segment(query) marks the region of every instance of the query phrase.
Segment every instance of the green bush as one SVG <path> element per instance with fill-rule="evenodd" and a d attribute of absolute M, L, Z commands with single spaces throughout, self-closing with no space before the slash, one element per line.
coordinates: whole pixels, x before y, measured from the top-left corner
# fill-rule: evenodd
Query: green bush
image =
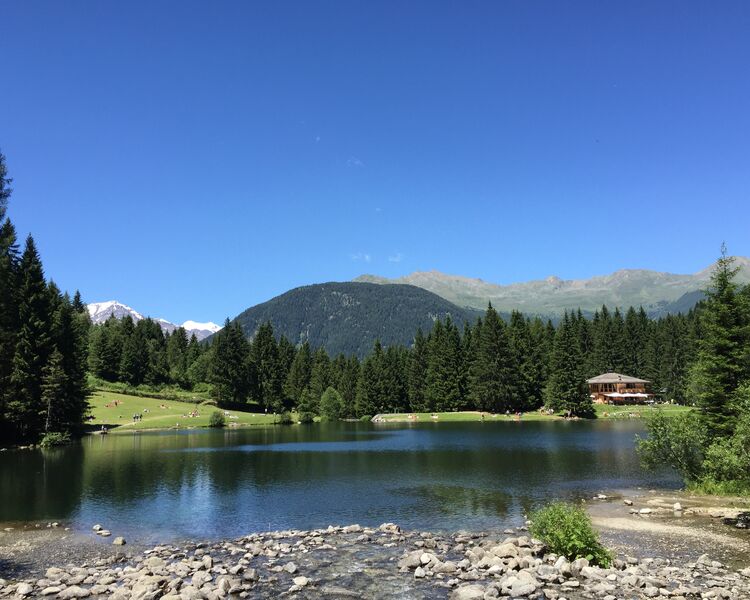
<path fill-rule="evenodd" d="M 216 410 L 211 413 L 209 420 L 209 427 L 216 428 L 223 428 L 226 424 L 226 420 L 223 412 L 219 410 Z"/>
<path fill-rule="evenodd" d="M 359 420 L 362 422 L 369 422 L 372 420 L 372 416 L 370 415 L 362 415 Z"/>
<path fill-rule="evenodd" d="M 550 504 L 532 513 L 530 518 L 532 522 L 530 529 L 531 533 L 546 544 L 551 552 L 564 556 L 568 559 L 587 558 L 591 564 L 608 567 L 612 560 L 612 556 L 608 550 L 602 546 L 587 514 L 584 509 L 568 503 L 558 501 Z"/>
<path fill-rule="evenodd" d="M 280 415 L 280 419 L 279 423 L 283 425 L 292 425 L 294 422 L 292 416 L 289 412 L 285 412 Z"/>
<path fill-rule="evenodd" d="M 314 416 L 312 413 L 308 412 L 302 412 L 299 416 L 299 420 L 301 424 L 310 424 L 314 422 Z"/>
<path fill-rule="evenodd" d="M 64 445 L 71 443 L 72 440 L 70 434 L 67 432 L 51 432 L 44 435 L 44 436 L 40 442 L 40 447 L 47 448 Z"/>
<path fill-rule="evenodd" d="M 705 428 L 701 424 L 699 416 L 694 412 L 670 417 L 660 410 L 656 410 L 646 421 L 648 437 L 644 439 L 637 435 L 637 451 L 644 469 L 653 470 L 665 464 L 675 469 L 688 483 L 698 481 L 703 473 L 703 464 L 705 448 L 707 444 Z"/>

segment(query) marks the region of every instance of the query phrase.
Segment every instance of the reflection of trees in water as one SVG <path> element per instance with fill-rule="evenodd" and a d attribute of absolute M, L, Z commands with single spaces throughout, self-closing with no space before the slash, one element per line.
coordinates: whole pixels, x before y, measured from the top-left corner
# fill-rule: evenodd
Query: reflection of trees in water
<path fill-rule="evenodd" d="M 41 450 L 22 450 L 2 453 L 0 460 L 0 521 L 27 521 L 45 519 L 65 520 L 75 513 L 79 505 L 83 486 L 82 468 L 83 460 L 81 446 L 75 445 L 70 447 Z"/>
<path fill-rule="evenodd" d="M 512 496 L 502 491 L 469 487 L 445 485 L 426 486 L 397 488 L 394 492 L 414 498 L 418 503 L 418 509 L 425 513 L 433 513 L 438 519 L 440 515 L 467 514 L 475 516 L 496 516 L 500 518 L 506 518 L 512 504 Z"/>

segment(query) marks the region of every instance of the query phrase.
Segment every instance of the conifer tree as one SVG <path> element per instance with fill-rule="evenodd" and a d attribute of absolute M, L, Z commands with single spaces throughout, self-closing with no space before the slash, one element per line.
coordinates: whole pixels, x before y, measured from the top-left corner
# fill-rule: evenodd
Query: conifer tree
<path fill-rule="evenodd" d="M 283 408 L 283 382 L 281 378 L 281 371 L 279 362 L 278 347 L 273 331 L 273 327 L 270 322 L 265 322 L 259 326 L 250 348 L 250 361 L 253 365 L 255 376 L 255 383 L 253 393 L 254 397 L 266 408 L 274 412 L 281 412 Z"/>
<path fill-rule="evenodd" d="M 324 348 L 320 348 L 314 353 L 310 377 L 309 389 L 314 399 L 313 410 L 313 414 L 319 414 L 319 403 L 323 393 L 332 384 L 332 378 L 330 358 Z"/>
<path fill-rule="evenodd" d="M 41 383 L 44 369 L 52 348 L 50 336 L 50 299 L 41 263 L 33 238 L 28 236 L 19 267 L 19 284 L 18 291 L 19 313 L 18 322 L 19 326 L 12 366 L 11 380 L 11 394 L 7 403 L 7 410 L 9 418 L 22 439 L 29 439 L 39 434 L 43 430 L 44 409 L 41 398 Z"/>
<path fill-rule="evenodd" d="M 486 312 L 477 344 L 477 354 L 470 377 L 470 393 L 473 404 L 479 410 L 495 412 L 515 411 L 521 409 L 520 393 L 518 381 L 518 366 L 513 355 L 504 323 L 490 303 Z"/>
<path fill-rule="evenodd" d="M 211 350 L 212 354 L 209 369 L 209 381 L 213 386 L 214 395 L 220 403 L 225 402 L 243 403 L 247 400 L 249 391 L 248 362 L 249 351 L 248 344 L 239 323 L 232 323 L 227 319 L 223 328 L 214 336 Z"/>
<path fill-rule="evenodd" d="M 337 390 L 329 386 L 324 392 L 320 400 L 320 415 L 326 419 L 331 420 L 337 420 L 342 417 L 344 409 L 343 399 Z"/>
<path fill-rule="evenodd" d="M 426 410 L 425 392 L 426 382 L 427 360 L 427 350 L 426 341 L 421 328 L 418 328 L 414 339 L 414 343 L 409 356 L 407 368 L 408 372 L 407 378 L 408 382 L 408 393 L 410 410 L 416 412 L 422 412 Z"/>
<path fill-rule="evenodd" d="M 712 274 L 706 300 L 700 313 L 701 334 L 698 340 L 698 355 L 690 373 L 690 389 L 701 410 L 701 420 L 709 436 L 725 437 L 732 431 L 737 417 L 736 393 L 741 383 L 748 379 L 750 367 L 750 331 L 750 315 L 743 296 L 738 293 L 736 279 L 737 269 L 733 266 L 734 258 L 727 255 L 726 248 L 722 245 L 722 253 Z"/>
<path fill-rule="evenodd" d="M 461 409 L 464 401 L 463 388 L 463 375 L 461 371 L 462 362 L 460 337 L 458 330 L 448 316 L 444 324 L 438 319 L 429 337 L 427 345 L 428 351 L 425 396 L 427 406 L 430 411 L 448 411 Z"/>
<path fill-rule="evenodd" d="M 570 318 L 567 312 L 557 330 L 551 355 L 549 380 L 545 391 L 546 405 L 556 411 L 562 411 L 571 416 L 594 416 L 593 405 L 585 384 L 582 368 L 580 345 L 574 333 Z"/>
<path fill-rule="evenodd" d="M 66 409 L 68 383 L 63 366 L 63 355 L 55 348 L 42 372 L 41 395 L 41 401 L 44 412 L 44 433 L 68 431 L 70 425 Z"/>
<path fill-rule="evenodd" d="M 10 436 L 6 405 L 12 392 L 11 381 L 13 358 L 15 352 L 18 327 L 18 266 L 19 260 L 15 229 L 10 221 L 6 220 L 0 227 L 0 437 Z M 3 159 L 0 154 L 0 165 Z"/>
<path fill-rule="evenodd" d="M 289 370 L 284 386 L 284 393 L 291 405 L 295 405 L 300 401 L 303 391 L 309 386 L 312 368 L 312 358 L 309 344 L 306 340 L 297 351 Z"/>
<path fill-rule="evenodd" d="M 0 223 L 4 220 L 7 208 L 8 201 L 12 192 L 10 185 L 12 183 L 12 179 L 7 177 L 7 169 L 4 155 L 0 151 Z"/>

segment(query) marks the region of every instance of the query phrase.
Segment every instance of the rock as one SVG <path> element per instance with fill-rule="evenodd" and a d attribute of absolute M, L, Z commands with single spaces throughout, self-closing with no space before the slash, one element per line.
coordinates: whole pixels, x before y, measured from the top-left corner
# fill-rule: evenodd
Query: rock
<path fill-rule="evenodd" d="M 305 587 L 309 583 L 309 579 L 307 577 L 303 576 L 300 576 L 293 578 L 293 583 L 297 586 L 301 587 Z"/>
<path fill-rule="evenodd" d="M 283 566 L 283 570 L 291 574 L 293 574 L 297 572 L 297 567 L 295 563 L 290 561 Z"/>
<path fill-rule="evenodd" d="M 120 536 L 116 536 L 112 543 L 114 545 L 123 546 L 121 545 L 126 545 L 126 541 L 124 537 Z"/>
<path fill-rule="evenodd" d="M 676 502 L 673 506 L 673 511 L 676 512 L 681 512 L 682 510 L 682 506 L 680 502 Z"/>
<path fill-rule="evenodd" d="M 410 568 L 412 569 L 420 566 L 421 562 L 422 551 L 418 550 L 410 553 L 401 558 L 397 563 L 399 568 Z"/>
<path fill-rule="evenodd" d="M 508 558 L 517 557 L 519 554 L 518 549 L 515 544 L 511 543 L 504 543 L 499 545 L 492 548 L 491 551 L 493 554 L 499 558 Z"/>
<path fill-rule="evenodd" d="M 450 596 L 450 600 L 483 600 L 485 591 L 483 587 L 475 584 L 467 585 L 459 587 L 452 592 Z"/>
<path fill-rule="evenodd" d="M 17 595 L 22 596 L 26 596 L 32 594 L 34 588 L 30 584 L 23 582 L 17 585 L 15 589 Z"/>
<path fill-rule="evenodd" d="M 95 524 L 92 528 L 93 531 L 98 532 L 102 530 L 104 528 L 99 524 Z"/>
<path fill-rule="evenodd" d="M 420 555 L 420 563 L 423 565 L 427 565 L 431 563 L 436 557 L 432 554 L 428 553 L 424 553 Z"/>
<path fill-rule="evenodd" d="M 573 576 L 578 576 L 583 568 L 589 566 L 589 561 L 584 558 L 580 558 L 573 561 L 570 565 L 570 571 Z"/>
<path fill-rule="evenodd" d="M 606 500 L 607 498 L 608 497 L 604 494 L 597 494 L 596 499 L 601 500 Z"/>
<path fill-rule="evenodd" d="M 624 502 L 624 504 L 628 506 L 632 506 L 633 505 L 633 501 L 629 499 L 625 499 Z"/>
<path fill-rule="evenodd" d="M 57 597 L 61 599 L 85 598 L 91 595 L 90 591 L 87 589 L 79 587 L 74 585 L 66 588 L 58 593 Z"/>
<path fill-rule="evenodd" d="M 45 588 L 41 591 L 41 595 L 46 596 L 54 594 L 58 594 L 61 590 L 61 588 L 57 586 L 50 586 Z"/>
<path fill-rule="evenodd" d="M 247 568 L 243 573 L 243 579 L 247 581 L 251 581 L 253 582 L 258 581 L 259 577 L 257 570 L 254 568 Z"/>
<path fill-rule="evenodd" d="M 652 509 L 648 508 L 643 508 L 639 510 L 638 513 L 642 515 L 647 515 L 652 513 Z"/>
<path fill-rule="evenodd" d="M 110 531 L 105 529 L 100 529 L 102 530 L 97 531 L 97 534 L 103 537 L 107 537 L 111 536 L 111 532 Z"/>
<path fill-rule="evenodd" d="M 414 574 L 414 578 L 424 578 L 426 574 L 424 569 L 420 566 L 415 569 Z"/>
<path fill-rule="evenodd" d="M 209 570 L 212 568 L 213 564 L 213 560 L 211 556 L 207 555 L 204 555 L 201 561 L 203 569 Z"/>

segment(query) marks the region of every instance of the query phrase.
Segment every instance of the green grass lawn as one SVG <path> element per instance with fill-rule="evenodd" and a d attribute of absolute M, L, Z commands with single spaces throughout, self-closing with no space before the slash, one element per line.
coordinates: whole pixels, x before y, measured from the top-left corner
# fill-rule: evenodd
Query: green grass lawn
<path fill-rule="evenodd" d="M 91 420 L 86 421 L 95 431 L 104 424 L 115 432 L 152 429 L 207 427 L 211 412 L 218 409 L 211 405 L 202 405 L 194 403 L 134 396 L 105 391 L 97 391 L 89 398 Z M 239 426 L 258 425 L 268 425 L 274 422 L 275 416 L 227 409 L 226 421 L 228 426 L 235 424 Z M 135 423 L 132 418 L 135 413 L 142 415 L 142 419 Z M 191 417 L 187 416 L 196 410 L 199 416 Z"/>
<path fill-rule="evenodd" d="M 476 411 L 465 411 L 461 412 L 419 413 L 406 413 L 384 414 L 379 415 L 384 422 L 443 422 L 466 421 L 513 421 L 520 420 L 514 415 L 483 413 Z M 642 418 L 658 409 L 650 406 L 621 406 L 595 405 L 597 417 L 603 419 Z M 519 419 L 523 421 L 558 420 L 562 418 L 559 414 L 550 415 L 544 412 L 535 411 L 524 413 Z M 690 410 L 690 407 L 664 404 L 657 407 L 669 415 L 683 413 Z"/>

